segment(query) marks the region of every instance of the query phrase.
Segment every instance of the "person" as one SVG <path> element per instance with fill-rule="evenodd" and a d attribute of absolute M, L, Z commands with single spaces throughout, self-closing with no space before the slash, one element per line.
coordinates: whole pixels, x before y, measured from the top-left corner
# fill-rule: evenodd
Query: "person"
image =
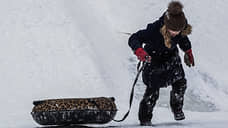
<path fill-rule="evenodd" d="M 194 58 L 192 52 L 191 43 L 188 37 L 192 30 L 192 25 L 188 24 L 187 20 L 183 11 L 183 5 L 178 1 L 173 1 L 168 4 L 168 8 L 160 18 L 156 21 L 152 23 L 148 24 L 146 29 L 140 30 L 130 36 L 128 43 L 130 47 L 139 60 L 144 62 L 145 66 L 142 73 L 142 78 L 143 82 L 146 86 L 146 89 L 143 98 L 140 103 L 139 108 L 138 117 L 141 125 L 151 125 L 151 122 L 153 109 L 159 97 L 159 89 L 171 85 L 172 89 L 170 93 L 170 103 L 171 109 L 174 115 L 175 120 L 181 120 L 186 119 L 182 109 L 184 101 L 184 95 L 187 87 L 186 83 L 187 83 L 179 54 L 178 45 L 180 49 L 185 52 L 184 59 L 185 64 L 190 67 L 194 66 Z"/>

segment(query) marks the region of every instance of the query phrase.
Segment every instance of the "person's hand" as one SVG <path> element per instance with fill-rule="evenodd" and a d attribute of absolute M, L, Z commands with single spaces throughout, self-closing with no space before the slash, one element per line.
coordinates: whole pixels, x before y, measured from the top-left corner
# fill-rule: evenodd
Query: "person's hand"
<path fill-rule="evenodd" d="M 192 49 L 188 49 L 190 50 L 185 51 L 184 60 L 185 64 L 190 67 L 193 66 L 195 66 L 194 59 L 192 52 Z"/>
<path fill-rule="evenodd" d="M 151 57 L 147 54 L 149 53 L 145 52 L 143 48 L 139 48 L 135 50 L 135 54 L 138 58 L 141 62 L 142 61 L 151 62 Z"/>

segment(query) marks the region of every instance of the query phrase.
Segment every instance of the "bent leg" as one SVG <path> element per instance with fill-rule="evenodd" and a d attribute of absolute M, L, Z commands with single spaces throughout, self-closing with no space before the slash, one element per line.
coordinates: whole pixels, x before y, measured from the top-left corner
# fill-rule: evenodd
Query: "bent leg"
<path fill-rule="evenodd" d="M 176 120 L 181 120 L 185 119 L 184 112 L 183 114 L 182 108 L 183 110 L 184 96 L 187 86 L 186 85 L 186 79 L 184 78 L 176 82 L 172 85 L 172 91 L 170 93 L 170 104 L 172 111 L 174 114 L 175 121 Z"/>

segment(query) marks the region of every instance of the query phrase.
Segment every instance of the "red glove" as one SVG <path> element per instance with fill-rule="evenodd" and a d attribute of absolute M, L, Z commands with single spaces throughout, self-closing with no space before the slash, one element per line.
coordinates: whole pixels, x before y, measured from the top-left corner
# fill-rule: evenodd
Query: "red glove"
<path fill-rule="evenodd" d="M 145 52 L 143 48 L 139 48 L 135 50 L 135 54 L 138 58 L 140 61 L 144 61 L 151 62 L 151 57 L 146 53 L 148 52 Z"/>
<path fill-rule="evenodd" d="M 192 49 L 190 49 L 186 51 L 185 50 L 184 61 L 186 64 L 186 65 L 190 67 L 195 65 L 194 62 L 194 58 L 192 53 Z"/>

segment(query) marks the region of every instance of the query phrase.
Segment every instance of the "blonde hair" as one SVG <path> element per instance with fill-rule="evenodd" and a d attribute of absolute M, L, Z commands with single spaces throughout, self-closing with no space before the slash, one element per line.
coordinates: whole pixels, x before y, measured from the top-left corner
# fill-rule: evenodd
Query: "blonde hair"
<path fill-rule="evenodd" d="M 161 34 L 162 34 L 164 39 L 164 43 L 167 48 L 171 48 L 171 36 L 167 29 L 166 25 L 162 25 L 164 26 L 160 29 Z"/>

